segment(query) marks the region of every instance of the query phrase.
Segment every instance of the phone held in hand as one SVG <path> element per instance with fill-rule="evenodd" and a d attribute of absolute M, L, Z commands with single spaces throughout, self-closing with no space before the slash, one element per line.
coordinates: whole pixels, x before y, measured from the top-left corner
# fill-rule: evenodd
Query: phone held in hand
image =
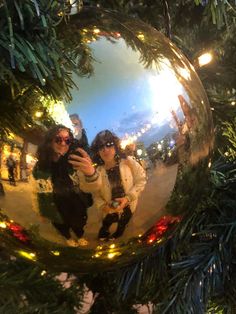
<path fill-rule="evenodd" d="M 120 204 L 120 202 L 114 200 L 110 203 L 110 207 L 116 209 Z"/>
<path fill-rule="evenodd" d="M 72 155 L 72 154 L 76 155 L 80 157 L 83 157 L 79 151 L 77 151 L 78 148 L 82 148 L 79 143 L 78 140 L 74 139 L 72 142 L 72 144 L 70 146 L 69 153 L 68 151 L 68 156 Z M 69 158 L 71 159 L 70 156 Z"/>

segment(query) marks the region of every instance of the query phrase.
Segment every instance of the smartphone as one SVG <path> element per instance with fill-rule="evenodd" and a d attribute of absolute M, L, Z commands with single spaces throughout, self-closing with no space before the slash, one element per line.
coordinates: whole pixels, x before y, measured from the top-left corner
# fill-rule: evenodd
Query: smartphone
<path fill-rule="evenodd" d="M 115 201 L 112 201 L 110 205 L 112 209 L 113 208 L 116 209 L 120 204 L 120 202 L 113 200 Z"/>
<path fill-rule="evenodd" d="M 79 144 L 78 140 L 74 139 L 71 144 L 68 152 L 68 156 L 72 155 L 70 154 L 78 155 L 76 156 L 82 157 L 81 153 L 78 151 L 77 150 L 78 148 L 82 148 Z"/>

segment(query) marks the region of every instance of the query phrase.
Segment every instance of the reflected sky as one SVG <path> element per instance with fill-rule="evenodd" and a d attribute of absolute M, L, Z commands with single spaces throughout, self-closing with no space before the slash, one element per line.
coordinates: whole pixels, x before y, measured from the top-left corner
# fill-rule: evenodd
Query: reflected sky
<path fill-rule="evenodd" d="M 81 117 L 90 143 L 99 131 L 106 129 L 112 130 L 122 139 L 129 136 L 137 136 L 138 140 L 144 143 L 146 147 L 155 141 L 159 140 L 165 135 L 176 131 L 175 125 L 171 123 L 172 119 L 171 110 L 175 111 L 181 120 L 183 117 L 182 111 L 177 109 L 180 107 L 178 96 L 181 93 L 188 101 L 189 99 L 182 86 L 179 82 L 167 59 L 163 59 L 163 63 L 158 65 L 160 72 L 154 64 L 152 68 L 146 69 L 140 61 L 140 53 L 128 47 L 123 39 L 115 40 L 113 44 L 105 38 L 101 36 L 100 40 L 95 41 L 91 45 L 96 62 L 94 62 L 94 74 L 89 78 L 85 78 L 74 76 L 75 82 L 79 86 L 79 90 L 72 90 L 73 101 L 68 105 L 68 114 L 77 113 Z"/>

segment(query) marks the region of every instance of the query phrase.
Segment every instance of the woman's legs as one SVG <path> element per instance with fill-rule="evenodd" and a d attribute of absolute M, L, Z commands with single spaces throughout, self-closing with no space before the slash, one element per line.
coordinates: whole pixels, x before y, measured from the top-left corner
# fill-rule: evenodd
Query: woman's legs
<path fill-rule="evenodd" d="M 57 229 L 60 234 L 67 239 L 67 240 L 71 238 L 70 231 L 69 232 L 70 228 L 67 224 L 63 224 L 52 222 L 53 226 Z"/>
<path fill-rule="evenodd" d="M 121 237 L 127 225 L 132 216 L 132 213 L 129 207 L 125 207 L 127 208 L 124 208 L 123 212 L 120 217 L 118 222 L 118 226 L 116 231 L 115 232 L 112 236 L 115 238 Z"/>
<path fill-rule="evenodd" d="M 98 238 L 102 239 L 103 238 L 107 238 L 110 234 L 109 229 L 111 225 L 115 222 L 118 222 L 119 217 L 117 213 L 113 213 L 111 214 L 107 214 L 103 220 L 102 225 L 102 226 L 99 231 Z"/>

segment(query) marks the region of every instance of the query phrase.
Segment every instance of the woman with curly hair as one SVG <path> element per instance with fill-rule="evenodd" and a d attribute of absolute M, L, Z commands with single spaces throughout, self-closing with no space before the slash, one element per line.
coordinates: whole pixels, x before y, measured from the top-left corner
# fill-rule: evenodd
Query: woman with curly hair
<path fill-rule="evenodd" d="M 98 238 L 101 240 L 106 240 L 110 238 L 118 238 L 123 235 L 124 230 L 131 218 L 133 213 L 136 209 L 138 198 L 146 183 L 146 177 L 144 169 L 131 157 L 127 157 L 120 147 L 120 139 L 115 134 L 108 130 L 105 130 L 98 133 L 92 143 L 91 147 L 91 151 L 93 155 L 93 160 L 97 165 L 97 179 L 99 187 L 99 190 L 93 194 L 95 206 L 103 213 L 103 217 L 102 226 L 99 231 Z M 111 236 L 109 229 L 113 223 L 118 223 L 117 229 Z"/>
<path fill-rule="evenodd" d="M 74 171 L 69 159 L 72 150 L 79 146 L 78 141 L 74 139 L 71 130 L 62 125 L 57 125 L 49 130 L 44 137 L 44 142 L 38 148 L 37 156 L 38 161 L 33 171 L 33 176 L 37 184 L 37 195 L 38 209 L 41 216 L 48 218 L 60 234 L 66 239 L 69 246 L 86 245 L 87 241 L 82 238 L 87 219 L 87 210 L 92 204 L 91 194 L 86 193 L 81 190 L 82 183 L 77 180 L 73 180 Z M 84 150 L 80 148 L 81 159 L 89 162 L 89 166 L 84 168 L 82 172 L 89 175 L 94 171 L 92 164 L 88 155 Z M 77 241 L 73 240 L 70 233 L 71 229 L 79 239 Z"/>

